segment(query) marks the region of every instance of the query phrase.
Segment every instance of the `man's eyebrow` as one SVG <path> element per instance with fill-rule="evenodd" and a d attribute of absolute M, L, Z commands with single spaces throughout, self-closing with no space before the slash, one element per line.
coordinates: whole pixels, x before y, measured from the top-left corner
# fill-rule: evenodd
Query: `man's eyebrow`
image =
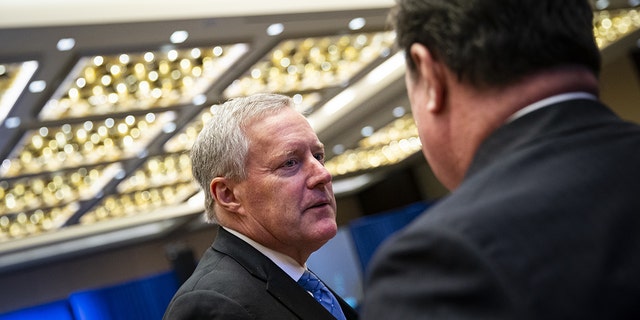
<path fill-rule="evenodd" d="M 297 150 L 295 149 L 287 149 L 289 150 L 285 150 L 282 154 L 285 156 L 288 156 L 293 155 L 297 153 Z"/>

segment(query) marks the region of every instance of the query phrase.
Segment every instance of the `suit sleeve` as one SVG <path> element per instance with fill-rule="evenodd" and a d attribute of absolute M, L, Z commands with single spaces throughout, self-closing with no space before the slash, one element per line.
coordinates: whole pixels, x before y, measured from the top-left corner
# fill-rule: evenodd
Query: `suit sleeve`
<path fill-rule="evenodd" d="M 513 296 L 509 295 L 498 274 L 483 257 L 480 251 L 459 235 L 442 229 L 414 229 L 384 243 L 370 264 L 370 270 L 365 288 L 365 300 L 363 306 L 363 318 L 370 319 L 520 319 L 514 312 Z"/>
<path fill-rule="evenodd" d="M 227 319 L 234 320 L 255 319 L 241 305 L 216 292 L 201 290 L 199 291 L 191 291 L 175 297 L 171 302 L 164 315 L 163 320 L 193 320 L 216 319 Z"/>

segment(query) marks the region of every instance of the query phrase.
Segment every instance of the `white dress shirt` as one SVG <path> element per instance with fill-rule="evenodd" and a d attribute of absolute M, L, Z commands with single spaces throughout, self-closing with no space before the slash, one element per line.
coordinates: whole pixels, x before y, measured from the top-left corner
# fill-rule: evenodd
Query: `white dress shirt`
<path fill-rule="evenodd" d="M 569 93 L 565 93 L 552 96 L 536 102 L 521 109 L 516 112 L 508 118 L 507 123 L 512 121 L 536 110 L 552 105 L 556 103 L 562 102 L 570 100 L 582 99 L 597 100 L 596 96 L 590 93 L 584 92 L 571 92 Z"/>
<path fill-rule="evenodd" d="M 307 266 L 301 266 L 292 258 L 286 255 L 266 247 L 260 244 L 237 231 L 230 229 L 226 227 L 221 227 L 246 242 L 260 252 L 266 256 L 277 265 L 295 281 L 297 282 L 302 276 Z"/>

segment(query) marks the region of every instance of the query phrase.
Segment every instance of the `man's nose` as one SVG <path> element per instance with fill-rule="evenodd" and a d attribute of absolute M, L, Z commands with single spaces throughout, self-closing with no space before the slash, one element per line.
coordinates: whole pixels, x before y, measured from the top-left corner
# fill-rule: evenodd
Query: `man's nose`
<path fill-rule="evenodd" d="M 308 179 L 309 183 L 309 188 L 313 188 L 319 185 L 324 185 L 330 183 L 332 180 L 332 176 L 323 163 L 314 158 L 310 165 L 311 169 L 310 178 Z"/>

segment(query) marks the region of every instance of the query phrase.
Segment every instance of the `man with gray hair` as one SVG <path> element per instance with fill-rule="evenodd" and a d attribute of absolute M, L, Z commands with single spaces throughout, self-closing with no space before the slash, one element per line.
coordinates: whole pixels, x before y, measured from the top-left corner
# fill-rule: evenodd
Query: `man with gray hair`
<path fill-rule="evenodd" d="M 232 99 L 217 108 L 214 116 L 201 131 L 191 151 L 193 175 L 204 190 L 206 214 L 210 222 L 216 222 L 220 226 L 214 243 L 204 254 L 192 276 L 182 285 L 172 300 L 163 319 L 357 319 L 355 311 L 311 273 L 306 267 L 307 258 L 336 234 L 336 203 L 331 184 L 332 178 L 324 166 L 324 147 L 305 118 L 293 108 L 293 102 L 289 97 L 273 94 L 257 94 L 248 97 Z"/>

